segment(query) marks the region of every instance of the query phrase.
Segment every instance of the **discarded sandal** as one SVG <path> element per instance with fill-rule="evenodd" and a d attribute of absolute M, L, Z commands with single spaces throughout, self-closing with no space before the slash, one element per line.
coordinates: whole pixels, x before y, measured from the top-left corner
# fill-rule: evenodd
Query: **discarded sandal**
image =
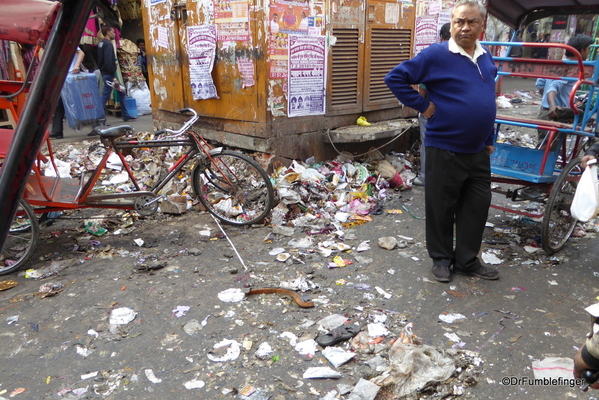
<path fill-rule="evenodd" d="M 359 325 L 354 324 L 350 325 L 342 325 L 334 329 L 330 332 L 326 334 L 318 336 L 315 340 L 320 346 L 325 347 L 334 345 L 343 341 L 349 340 L 355 336 L 359 333 L 361 329 Z"/>

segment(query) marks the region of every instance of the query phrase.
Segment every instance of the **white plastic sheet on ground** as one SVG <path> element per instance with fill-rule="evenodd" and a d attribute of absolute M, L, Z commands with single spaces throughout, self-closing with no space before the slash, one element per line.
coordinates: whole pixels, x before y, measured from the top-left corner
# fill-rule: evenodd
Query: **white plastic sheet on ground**
<path fill-rule="evenodd" d="M 573 359 L 569 358 L 552 357 L 548 357 L 544 359 L 531 362 L 535 380 L 536 379 L 551 378 L 562 378 L 568 380 L 573 379 Z"/>
<path fill-rule="evenodd" d="M 390 365 L 389 369 L 379 376 L 370 381 L 381 386 L 392 386 L 393 391 L 396 396 L 401 397 L 422 389 L 430 382 L 441 382 L 446 380 L 455 372 L 455 366 L 454 361 L 450 358 L 445 356 L 434 347 L 425 345 L 404 344 L 397 340 L 389 351 L 389 361 Z"/>
<path fill-rule="evenodd" d="M 216 362 L 223 362 L 235 360 L 239 357 L 241 350 L 241 346 L 239 342 L 232 340 L 225 339 L 220 342 L 216 343 L 212 348 L 216 350 L 228 346 L 225 354 L 221 356 L 217 356 L 213 354 L 208 353 L 207 356 L 211 361 Z"/>

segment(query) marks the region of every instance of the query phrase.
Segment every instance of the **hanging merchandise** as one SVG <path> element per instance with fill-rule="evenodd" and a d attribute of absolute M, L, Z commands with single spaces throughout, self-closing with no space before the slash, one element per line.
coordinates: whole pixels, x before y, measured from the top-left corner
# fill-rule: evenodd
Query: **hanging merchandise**
<path fill-rule="evenodd" d="M 139 48 L 131 41 L 127 39 L 121 39 L 120 44 L 120 48 L 117 49 L 117 57 L 121 70 L 123 79 L 125 83 L 130 82 L 133 87 L 139 87 L 141 83 L 145 83 L 145 79 L 142 73 L 141 67 L 138 63 L 138 58 Z"/>

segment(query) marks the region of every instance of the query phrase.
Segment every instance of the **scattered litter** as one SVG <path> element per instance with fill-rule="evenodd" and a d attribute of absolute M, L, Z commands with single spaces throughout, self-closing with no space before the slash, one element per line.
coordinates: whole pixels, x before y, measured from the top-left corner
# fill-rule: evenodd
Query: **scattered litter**
<path fill-rule="evenodd" d="M 285 252 L 285 249 L 283 248 L 275 248 L 269 251 L 269 255 L 275 256 Z"/>
<path fill-rule="evenodd" d="M 206 355 L 211 361 L 216 362 L 225 362 L 234 360 L 238 358 L 241 352 L 241 346 L 239 342 L 232 340 L 225 339 L 213 345 L 213 350 Z"/>
<path fill-rule="evenodd" d="M 256 357 L 262 360 L 264 360 L 270 357 L 270 356 L 273 352 L 272 348 L 269 343 L 265 342 L 264 342 L 259 345 L 259 346 L 255 354 Z"/>
<path fill-rule="evenodd" d="M 113 309 L 110 314 L 109 323 L 112 325 L 125 325 L 129 323 L 135 319 L 137 312 L 131 308 L 127 307 L 120 307 L 122 308 Z"/>
<path fill-rule="evenodd" d="M 358 252 L 362 252 L 367 251 L 371 249 L 369 244 L 370 240 L 367 240 L 362 242 L 356 247 L 356 251 Z"/>
<path fill-rule="evenodd" d="M 523 336 L 521 335 L 517 335 L 513 337 L 508 340 L 511 343 L 515 343 Z"/>
<path fill-rule="evenodd" d="M 306 370 L 303 375 L 303 379 L 334 379 L 341 378 L 343 375 L 339 372 L 334 370 L 329 367 L 311 367 Z"/>
<path fill-rule="evenodd" d="M 347 400 L 374 400 L 376 397 L 380 389 L 378 385 L 362 378 L 358 382 L 351 392 Z"/>
<path fill-rule="evenodd" d="M 145 369 L 144 372 L 148 380 L 153 383 L 157 384 L 162 382 L 162 379 L 157 378 L 154 373 L 152 369 Z"/>
<path fill-rule="evenodd" d="M 383 323 L 371 323 L 367 325 L 368 335 L 371 337 L 375 337 L 386 336 L 390 334 L 390 332 L 385 326 Z"/>
<path fill-rule="evenodd" d="M 276 256 L 277 261 L 284 262 L 288 260 L 291 256 L 289 253 L 281 253 Z"/>
<path fill-rule="evenodd" d="M 390 387 L 396 396 L 401 397 L 420 390 L 426 386 L 429 382 L 441 382 L 447 380 L 455 371 L 455 365 L 453 360 L 445 355 L 434 347 L 425 345 L 404 344 L 397 340 L 391 348 L 389 352 L 389 360 L 390 364 L 389 369 L 379 376 L 371 380 L 371 382 L 384 387 Z"/>
<path fill-rule="evenodd" d="M 20 394 L 25 392 L 27 390 L 24 388 L 18 388 L 11 392 L 9 397 L 14 397 Z"/>
<path fill-rule="evenodd" d="M 290 345 L 295 347 L 295 346 L 297 343 L 297 336 L 291 332 L 282 332 L 279 336 L 279 338 L 286 339 L 288 340 Z"/>
<path fill-rule="evenodd" d="M 16 322 L 18 322 L 19 318 L 19 317 L 17 314 L 16 316 L 12 316 L 7 318 L 7 324 L 10 325 Z"/>
<path fill-rule="evenodd" d="M 240 397 L 241 400 L 269 400 L 271 397 L 267 392 L 262 389 L 251 387 L 253 386 L 246 386 L 239 391 Z"/>
<path fill-rule="evenodd" d="M 532 254 L 539 252 L 542 249 L 538 247 L 528 246 L 524 246 L 524 249 L 527 253 Z"/>
<path fill-rule="evenodd" d="M 485 263 L 489 265 L 497 265 L 502 264 L 504 260 L 500 259 L 495 252 L 489 250 L 482 253 L 482 258 Z"/>
<path fill-rule="evenodd" d="M 326 347 L 322 353 L 325 358 L 335 367 L 337 368 L 355 357 L 355 353 L 347 351 L 337 347 Z"/>
<path fill-rule="evenodd" d="M 316 339 L 316 343 L 323 347 L 332 346 L 343 341 L 349 340 L 355 336 L 359 333 L 361 329 L 359 325 L 355 324 L 345 324 L 335 328 L 328 333 L 319 335 Z"/>
<path fill-rule="evenodd" d="M 348 321 L 348 317 L 338 314 L 333 314 L 323 318 L 317 322 L 318 326 L 321 331 L 326 332 L 330 331 L 344 324 Z"/>
<path fill-rule="evenodd" d="M 47 266 L 36 270 L 32 269 L 25 271 L 25 278 L 40 279 L 46 278 L 57 274 L 65 268 L 73 264 L 76 260 L 71 260 L 69 261 L 53 261 Z"/>
<path fill-rule="evenodd" d="M 390 299 L 392 296 L 391 294 L 385 291 L 381 288 L 377 286 L 375 286 L 375 290 L 380 294 L 386 299 Z"/>
<path fill-rule="evenodd" d="M 140 247 L 143 247 L 144 243 L 145 243 L 143 239 L 139 238 L 137 238 L 133 240 L 135 244 L 136 244 Z"/>
<path fill-rule="evenodd" d="M 242 301 L 245 297 L 245 293 L 240 289 L 236 288 L 232 288 L 224 290 L 218 293 L 218 297 L 221 301 L 226 302 L 230 302 L 234 303 Z"/>
<path fill-rule="evenodd" d="M 185 316 L 186 313 L 190 310 L 190 306 L 177 306 L 176 308 L 172 310 L 174 316 L 178 318 Z"/>
<path fill-rule="evenodd" d="M 18 282 L 13 280 L 6 280 L 0 282 L 0 291 L 2 291 L 10 289 L 17 286 L 18 284 Z"/>
<path fill-rule="evenodd" d="M 441 314 L 437 317 L 442 321 L 450 324 L 462 319 L 465 319 L 466 317 L 465 315 L 457 313 L 452 313 L 448 314 Z"/>
<path fill-rule="evenodd" d="M 92 234 L 96 236 L 102 236 L 108 232 L 107 229 L 104 228 L 95 222 L 91 221 L 89 221 L 84 228 L 85 232 Z"/>
<path fill-rule="evenodd" d="M 202 388 L 205 386 L 205 382 L 201 380 L 195 379 L 194 379 L 184 383 L 185 388 L 189 390 L 193 389 L 197 389 Z"/>
<path fill-rule="evenodd" d="M 556 378 L 571 379 L 573 374 L 573 359 L 569 358 L 552 357 L 548 357 L 542 360 L 537 360 L 532 362 L 532 367 L 535 379 L 552 378 Z"/>
<path fill-rule="evenodd" d="M 312 339 L 308 339 L 303 341 L 296 344 L 295 349 L 295 350 L 299 352 L 300 355 L 305 356 L 309 356 L 309 358 L 315 357 L 314 356 L 318 350 L 317 346 L 318 346 L 317 342 L 316 341 Z"/>
<path fill-rule="evenodd" d="M 97 376 L 98 375 L 98 371 L 97 371 L 82 375 L 81 376 L 81 380 L 85 380 L 93 378 Z"/>
<path fill-rule="evenodd" d="M 553 281 L 549 281 L 547 282 L 551 285 L 558 285 L 558 283 L 556 281 L 552 280 Z"/>
<path fill-rule="evenodd" d="M 63 291 L 64 289 L 62 284 L 58 282 L 48 282 L 43 284 L 39 286 L 38 292 L 37 292 L 33 294 L 41 298 L 49 297 L 57 294 Z"/>

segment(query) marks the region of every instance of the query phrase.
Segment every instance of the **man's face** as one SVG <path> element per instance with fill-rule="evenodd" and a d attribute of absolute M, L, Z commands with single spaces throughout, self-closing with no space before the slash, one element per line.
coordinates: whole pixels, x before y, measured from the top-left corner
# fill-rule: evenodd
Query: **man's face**
<path fill-rule="evenodd" d="M 590 46 L 588 46 L 580 51 L 581 57 L 583 61 L 587 59 L 590 53 Z"/>
<path fill-rule="evenodd" d="M 466 50 L 474 50 L 476 41 L 483 30 L 483 19 L 480 13 L 480 8 L 468 5 L 462 5 L 453 10 L 451 25 L 451 35 L 455 42 Z"/>
<path fill-rule="evenodd" d="M 107 33 L 106 38 L 110 40 L 114 40 L 116 37 L 114 29 L 110 29 Z"/>
<path fill-rule="evenodd" d="M 143 42 L 139 42 L 138 44 L 138 48 L 141 50 L 145 50 L 145 42 L 141 41 Z"/>

